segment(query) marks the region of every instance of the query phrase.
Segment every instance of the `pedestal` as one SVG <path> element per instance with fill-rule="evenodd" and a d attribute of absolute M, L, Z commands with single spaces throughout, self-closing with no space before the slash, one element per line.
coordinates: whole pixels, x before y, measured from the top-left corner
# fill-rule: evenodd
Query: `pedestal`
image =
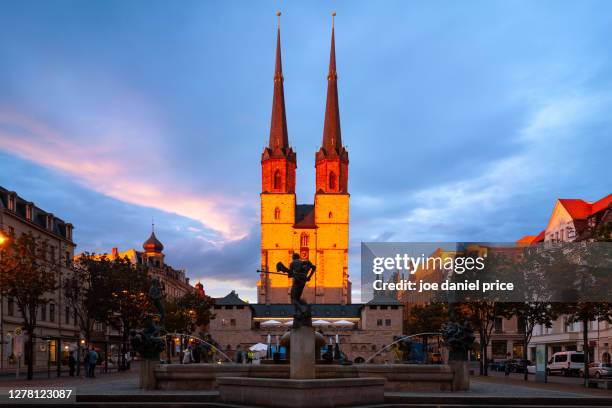
<path fill-rule="evenodd" d="M 223 403 L 278 408 L 331 408 L 344 406 L 349 407 L 369 405 L 378 405 L 384 403 L 384 386 L 385 380 L 381 378 L 341 378 L 319 379 L 284 379 L 262 378 L 224 377 L 218 379 L 220 398 Z"/>
<path fill-rule="evenodd" d="M 470 387 L 469 380 L 468 361 L 450 360 L 448 364 L 454 372 L 453 377 L 452 387 L 452 391 L 467 391 Z"/>
<path fill-rule="evenodd" d="M 290 379 L 315 379 L 315 337 L 313 327 L 303 326 L 291 330 L 290 343 Z"/>
<path fill-rule="evenodd" d="M 144 359 L 140 361 L 139 383 L 139 387 L 143 389 L 149 390 L 153 390 L 157 389 L 157 386 L 155 374 L 155 369 L 159 364 L 159 359 L 152 360 L 150 359 Z"/>

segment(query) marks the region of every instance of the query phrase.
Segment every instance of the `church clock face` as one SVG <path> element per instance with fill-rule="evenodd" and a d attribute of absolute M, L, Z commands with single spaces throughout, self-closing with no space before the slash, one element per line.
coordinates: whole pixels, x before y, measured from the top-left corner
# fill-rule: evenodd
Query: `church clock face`
<path fill-rule="evenodd" d="M 303 260 L 307 260 L 309 256 L 309 249 L 306 247 L 302 247 L 300 251 L 300 258 Z"/>

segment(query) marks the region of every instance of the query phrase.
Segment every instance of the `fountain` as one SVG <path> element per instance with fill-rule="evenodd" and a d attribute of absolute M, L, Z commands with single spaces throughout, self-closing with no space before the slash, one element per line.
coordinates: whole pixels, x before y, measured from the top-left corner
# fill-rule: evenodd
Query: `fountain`
<path fill-rule="evenodd" d="M 289 378 L 217 377 L 221 402 L 227 403 L 284 408 L 289 407 L 329 407 L 379 404 L 384 402 L 384 388 L 385 380 L 381 378 L 316 378 L 315 359 L 315 338 L 310 307 L 301 297 L 305 285 L 315 271 L 315 267 L 308 261 L 301 261 L 298 254 L 294 254 L 289 269 L 279 262 L 276 271 L 287 273 L 292 280 L 291 299 L 295 309 L 294 322 L 290 336 L 290 359 Z"/>

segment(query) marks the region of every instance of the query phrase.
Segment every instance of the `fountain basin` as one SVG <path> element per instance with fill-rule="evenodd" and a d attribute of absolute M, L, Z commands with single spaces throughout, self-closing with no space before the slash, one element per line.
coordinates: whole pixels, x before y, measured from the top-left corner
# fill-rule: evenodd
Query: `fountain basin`
<path fill-rule="evenodd" d="M 322 365 L 315 365 L 315 379 L 369 378 L 376 377 L 385 380 L 385 391 L 390 392 L 423 391 L 456 391 L 453 382 L 457 374 L 451 366 L 445 364 L 437 365 L 397 364 L 358 364 L 349 366 L 326 364 Z M 218 379 L 223 377 L 266 378 L 289 379 L 289 365 L 283 364 L 265 364 L 257 365 L 229 363 L 225 364 L 205 364 L 170 364 L 158 366 L 155 372 L 157 388 L 167 390 L 213 390 L 218 388 Z"/>
<path fill-rule="evenodd" d="M 333 407 L 378 404 L 384 403 L 384 386 L 385 380 L 381 378 L 344 378 L 322 379 L 286 379 L 231 377 L 218 378 L 220 398 L 223 403 L 229 403 L 280 408 L 288 408 Z"/>

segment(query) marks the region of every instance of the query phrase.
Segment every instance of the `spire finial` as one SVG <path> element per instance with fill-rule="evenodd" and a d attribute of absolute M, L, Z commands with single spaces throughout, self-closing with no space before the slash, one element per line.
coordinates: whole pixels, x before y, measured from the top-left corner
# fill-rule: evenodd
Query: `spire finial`
<path fill-rule="evenodd" d="M 280 30 L 280 18 L 282 14 L 281 11 L 278 11 L 277 10 L 276 15 L 278 18 L 278 27 Z"/>
<path fill-rule="evenodd" d="M 154 233 L 154 226 L 155 226 L 154 222 L 154 218 L 152 215 L 152 233 Z"/>
<path fill-rule="evenodd" d="M 336 11 L 332 11 L 331 15 L 332 17 L 332 30 L 334 27 L 334 22 L 336 14 Z"/>

